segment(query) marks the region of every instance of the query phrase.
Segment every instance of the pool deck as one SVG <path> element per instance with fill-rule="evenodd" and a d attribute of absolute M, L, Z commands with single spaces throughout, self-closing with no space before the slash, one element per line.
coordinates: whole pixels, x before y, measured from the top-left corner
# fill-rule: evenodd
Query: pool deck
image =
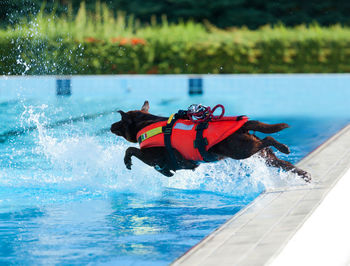
<path fill-rule="evenodd" d="M 264 192 L 249 205 L 234 216 L 223 225 L 175 261 L 172 265 L 264 265 L 272 263 L 296 233 L 322 202 L 327 195 L 350 167 L 350 125 L 348 125 L 312 152 L 296 165 L 312 173 L 312 184 L 281 188 Z"/>

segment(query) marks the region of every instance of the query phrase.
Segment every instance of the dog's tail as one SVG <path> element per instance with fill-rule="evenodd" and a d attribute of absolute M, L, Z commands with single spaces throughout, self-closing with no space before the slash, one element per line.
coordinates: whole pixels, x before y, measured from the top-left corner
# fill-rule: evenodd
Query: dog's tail
<path fill-rule="evenodd" d="M 243 125 L 242 129 L 249 131 L 249 130 L 256 131 L 264 133 L 275 133 L 280 131 L 284 129 L 289 127 L 289 125 L 285 123 L 272 124 L 272 125 L 267 124 L 254 120 L 249 120 L 251 121 L 248 121 Z"/>

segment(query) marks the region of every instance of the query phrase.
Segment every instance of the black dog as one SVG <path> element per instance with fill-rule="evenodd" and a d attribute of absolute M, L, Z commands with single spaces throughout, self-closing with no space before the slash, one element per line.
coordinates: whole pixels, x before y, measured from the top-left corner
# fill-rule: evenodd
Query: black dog
<path fill-rule="evenodd" d="M 257 121 L 247 121 L 240 129 L 239 129 L 231 135 L 226 138 L 209 149 L 208 153 L 214 156 L 219 160 L 229 157 L 236 160 L 245 159 L 257 153 L 266 160 L 266 165 L 281 168 L 286 171 L 290 171 L 299 175 L 307 182 L 311 182 L 311 175 L 308 173 L 296 167 L 289 162 L 278 159 L 269 146 L 271 146 L 288 155 L 290 152 L 288 147 L 269 136 L 261 140 L 256 136 L 248 132 L 251 131 L 256 131 L 264 133 L 275 133 L 289 127 L 286 123 L 282 123 L 270 125 Z M 194 169 L 198 166 L 198 162 L 185 159 L 178 151 L 174 150 L 174 155 L 177 167 L 175 168 L 169 157 L 168 150 L 164 147 L 156 147 L 139 149 L 134 147 L 129 147 L 125 153 L 124 162 L 127 168 L 131 169 L 132 164 L 131 157 L 134 156 L 154 168 L 165 176 L 172 176 L 174 171 L 181 169 Z M 127 112 L 119 111 L 122 117 L 121 121 L 114 123 L 111 127 L 111 132 L 119 136 L 123 137 L 130 142 L 137 143 L 137 133 L 143 128 L 156 122 L 165 121 L 169 118 L 152 115 L 148 112 L 149 108 L 149 104 L 146 100 L 141 109 Z"/>

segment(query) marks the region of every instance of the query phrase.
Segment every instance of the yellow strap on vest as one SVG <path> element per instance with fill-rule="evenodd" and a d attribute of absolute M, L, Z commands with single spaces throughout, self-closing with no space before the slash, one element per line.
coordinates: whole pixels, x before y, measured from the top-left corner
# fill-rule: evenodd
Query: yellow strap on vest
<path fill-rule="evenodd" d="M 169 118 L 167 122 L 167 124 L 170 124 L 175 114 L 176 113 L 172 114 Z"/>
<path fill-rule="evenodd" d="M 144 133 L 139 137 L 140 139 L 140 143 L 145 140 L 159 134 L 163 133 L 163 127 L 158 127 L 147 131 Z M 167 124 L 171 123 L 172 119 L 175 114 L 172 114 L 169 118 L 167 122 Z"/>

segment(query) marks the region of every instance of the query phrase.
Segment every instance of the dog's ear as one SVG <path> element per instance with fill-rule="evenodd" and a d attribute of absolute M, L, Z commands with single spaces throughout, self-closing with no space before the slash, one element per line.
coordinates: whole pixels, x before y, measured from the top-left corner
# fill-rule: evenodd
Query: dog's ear
<path fill-rule="evenodd" d="M 117 111 L 121 114 L 122 120 L 123 121 L 124 121 L 130 124 L 132 123 L 132 121 L 128 114 L 124 112 L 121 110 Z"/>
<path fill-rule="evenodd" d="M 125 117 L 126 113 L 121 110 L 116 111 L 121 114 L 122 118 L 123 118 L 124 115 Z"/>
<path fill-rule="evenodd" d="M 141 109 L 141 111 L 148 112 L 149 108 L 149 102 L 146 100 L 143 105 Z"/>

